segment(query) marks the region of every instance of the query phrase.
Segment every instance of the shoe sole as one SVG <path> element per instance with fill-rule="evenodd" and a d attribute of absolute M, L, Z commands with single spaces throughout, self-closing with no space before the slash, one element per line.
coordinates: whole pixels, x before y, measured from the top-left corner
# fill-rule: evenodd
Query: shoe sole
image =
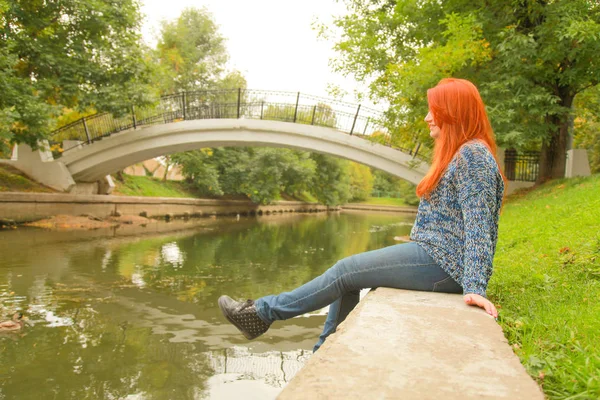
<path fill-rule="evenodd" d="M 235 322 L 229 315 L 228 311 L 226 308 L 225 304 L 221 303 L 223 302 L 222 298 L 218 298 L 218 304 L 221 311 L 225 318 L 233 325 L 249 340 L 253 340 L 255 337 L 252 336 L 247 334 L 242 327 Z"/>

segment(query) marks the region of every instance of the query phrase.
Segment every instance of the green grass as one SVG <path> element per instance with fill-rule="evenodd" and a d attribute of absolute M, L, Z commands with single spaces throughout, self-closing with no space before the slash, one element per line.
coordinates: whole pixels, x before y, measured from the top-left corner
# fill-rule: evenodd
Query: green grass
<path fill-rule="evenodd" d="M 193 189 L 188 188 L 184 182 L 178 181 L 163 181 L 157 178 L 142 176 L 135 176 L 123 174 L 124 181 L 114 180 L 116 186 L 114 194 L 129 196 L 160 197 L 183 198 L 204 198 L 228 200 L 247 200 L 247 196 L 241 195 L 207 196 L 202 196 L 195 193 Z M 309 192 L 304 192 L 294 197 L 282 193 L 281 199 L 285 200 L 311 202 L 318 202 Z"/>
<path fill-rule="evenodd" d="M 399 198 L 381 197 L 369 197 L 366 201 L 355 203 L 356 204 L 380 205 L 397 206 L 408 206 L 404 199 Z"/>
<path fill-rule="evenodd" d="M 310 193 L 305 191 L 298 194 L 297 193 L 295 200 L 300 201 L 311 203 L 317 203 L 318 201 L 319 200 Z"/>
<path fill-rule="evenodd" d="M 194 193 L 186 189 L 184 182 L 172 181 L 163 181 L 155 178 L 140 176 L 134 176 L 123 174 L 123 182 L 115 179 L 115 194 L 119 194 L 129 196 L 160 197 L 189 198 L 197 197 Z"/>
<path fill-rule="evenodd" d="M 552 399 L 600 399 L 600 174 L 591 177 L 554 181 L 526 194 L 514 196 L 508 199 L 500 219 L 499 238 L 494 265 L 494 273 L 488 291 L 489 298 L 501 307 L 499 320 L 506 336 L 529 373 L 538 381 L 547 396 Z"/>
<path fill-rule="evenodd" d="M 0 192 L 53 192 L 55 191 L 30 179 L 20 171 L 7 165 L 0 164 Z"/>

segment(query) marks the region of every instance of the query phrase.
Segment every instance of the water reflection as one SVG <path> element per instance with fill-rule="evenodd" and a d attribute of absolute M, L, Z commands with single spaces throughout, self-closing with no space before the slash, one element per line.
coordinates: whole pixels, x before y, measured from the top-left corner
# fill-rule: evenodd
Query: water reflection
<path fill-rule="evenodd" d="M 248 389 L 251 388 L 254 398 L 274 398 L 279 392 L 300 369 L 308 359 L 312 353 L 311 351 L 301 350 L 282 352 L 271 351 L 257 354 L 253 354 L 245 347 L 235 346 L 219 352 L 211 352 L 208 356 L 214 375 L 208 380 L 208 387 L 203 397 L 213 399 L 219 399 L 247 398 Z"/>
<path fill-rule="evenodd" d="M 409 234 L 411 220 L 397 215 L 363 214 L 292 216 L 258 219 L 221 219 L 199 230 L 141 237 L 115 237 L 114 232 L 78 232 L 77 236 L 29 230 L 0 233 L 0 316 L 5 317 L 20 309 L 29 317 L 23 333 L 0 336 L 0 399 L 33 399 L 46 398 L 69 399 L 123 398 L 162 399 L 229 398 L 242 391 L 246 398 L 252 393 L 260 398 L 273 398 L 309 356 L 324 321 L 323 313 L 276 323 L 267 334 L 253 342 L 247 342 L 234 327 L 223 320 L 215 301 L 223 292 L 235 297 L 255 297 L 290 289 L 311 279 L 344 256 L 393 244 L 393 237 Z"/>

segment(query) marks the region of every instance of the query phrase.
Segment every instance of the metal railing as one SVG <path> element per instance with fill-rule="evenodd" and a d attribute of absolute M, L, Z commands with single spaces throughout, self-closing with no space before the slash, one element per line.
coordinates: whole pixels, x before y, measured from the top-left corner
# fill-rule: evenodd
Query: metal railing
<path fill-rule="evenodd" d="M 145 126 L 191 120 L 207 119 L 240 118 L 273 120 L 328 127 L 400 150 L 424 161 L 429 160 L 419 143 L 397 143 L 385 126 L 385 117 L 382 112 L 358 105 L 321 97 L 291 92 L 238 89 L 228 90 L 208 90 L 178 93 L 161 97 L 157 103 L 144 107 L 131 106 L 128 114 L 116 117 L 108 113 L 100 113 L 86 117 L 55 130 L 51 135 L 51 142 L 58 148 L 60 153 L 68 151 L 81 145 L 88 145 L 113 134 Z M 64 148 L 60 147 L 66 139 L 73 141 L 71 146 Z"/>
<path fill-rule="evenodd" d="M 513 149 L 508 149 L 505 151 L 504 162 L 504 172 L 507 179 L 513 181 L 523 181 L 534 182 L 537 180 L 539 173 L 539 168 L 540 152 L 532 151 L 521 152 L 519 153 Z"/>

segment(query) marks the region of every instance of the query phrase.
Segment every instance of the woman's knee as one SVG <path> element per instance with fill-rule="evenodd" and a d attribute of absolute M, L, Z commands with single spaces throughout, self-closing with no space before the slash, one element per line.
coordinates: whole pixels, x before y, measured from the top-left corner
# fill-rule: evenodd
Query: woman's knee
<path fill-rule="evenodd" d="M 338 276 L 343 276 L 344 274 L 353 272 L 355 270 L 356 262 L 356 256 L 352 255 L 344 258 L 338 261 L 332 268 Z"/>
<path fill-rule="evenodd" d="M 350 256 L 340 260 L 329 269 L 326 273 L 329 282 L 338 286 L 341 296 L 352 290 L 356 290 L 352 277 L 356 271 L 356 260 L 354 256 Z"/>

